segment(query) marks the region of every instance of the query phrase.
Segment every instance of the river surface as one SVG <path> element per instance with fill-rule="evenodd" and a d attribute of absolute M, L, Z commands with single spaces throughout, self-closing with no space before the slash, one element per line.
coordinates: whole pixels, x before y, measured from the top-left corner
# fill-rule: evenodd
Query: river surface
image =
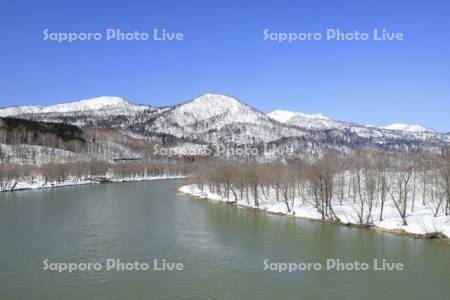
<path fill-rule="evenodd" d="M 147 182 L 91 185 L 0 194 L 0 299 L 190 299 L 441 299 L 450 299 L 450 247 L 434 242 L 299 219 L 272 215 L 262 212 L 193 198 L 175 193 L 183 180 L 160 180 Z M 45 259 L 53 263 L 99 262 L 101 270 L 62 272 L 45 270 Z M 293 262 L 297 263 L 314 262 L 323 265 L 321 270 L 282 272 L 266 270 L 264 261 L 270 263 Z M 326 259 L 339 259 L 343 262 L 367 262 L 371 267 L 366 271 L 326 271 Z M 146 271 L 130 271 L 106 270 L 107 259 L 118 259 L 122 262 L 148 263 L 150 269 Z M 372 269 L 374 259 L 404 264 L 404 271 L 376 271 Z M 183 263 L 183 271 L 158 271 L 153 269 L 154 258 L 161 266 L 164 261 Z"/>

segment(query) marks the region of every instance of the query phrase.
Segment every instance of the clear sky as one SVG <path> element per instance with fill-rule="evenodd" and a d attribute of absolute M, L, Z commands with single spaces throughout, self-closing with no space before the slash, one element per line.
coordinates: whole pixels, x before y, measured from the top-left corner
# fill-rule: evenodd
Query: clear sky
<path fill-rule="evenodd" d="M 46 105 L 106 95 L 122 96 L 133 102 L 155 105 L 166 105 L 180 103 L 206 92 L 222 93 L 232 95 L 265 112 L 278 108 L 309 113 L 322 113 L 334 119 L 377 125 L 384 125 L 396 122 L 415 123 L 447 132 L 450 128 L 450 1 L 399 0 L 284 1 L 204 1 L 190 0 L 170 1 L 24 1 L 0 0 L 0 106 L 33 104 Z M 154 28 L 184 33 L 184 41 L 89 41 L 66 43 L 43 40 L 43 30 L 48 28 L 50 32 L 104 32 L 109 28 L 152 33 Z M 406 37 L 404 41 L 314 41 L 288 42 L 264 41 L 264 29 L 274 32 L 324 32 L 329 28 L 339 28 L 345 32 L 371 32 L 375 28 L 404 33 Z"/>

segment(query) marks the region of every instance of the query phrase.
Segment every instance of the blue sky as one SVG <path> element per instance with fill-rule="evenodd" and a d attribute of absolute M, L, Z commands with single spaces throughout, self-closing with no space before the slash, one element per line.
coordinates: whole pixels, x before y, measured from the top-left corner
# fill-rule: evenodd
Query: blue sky
<path fill-rule="evenodd" d="M 450 131 L 450 5 L 448 1 L 347 1 L 170 1 L 12 1 L 0 0 L 0 106 L 35 104 L 45 105 L 105 95 L 123 96 L 133 102 L 155 105 L 168 105 L 186 101 L 205 92 L 214 92 L 232 95 L 265 112 L 278 108 L 309 113 L 322 113 L 332 118 L 366 124 L 383 125 L 395 122 L 416 123 L 443 131 Z M 155 28 L 184 33 L 184 40 L 176 42 L 138 41 L 98 41 L 63 43 L 43 40 L 43 31 L 46 27 L 51 32 L 104 32 L 108 28 L 118 28 L 125 31 L 151 32 Z M 375 28 L 405 33 L 405 41 L 308 41 L 285 43 L 263 40 L 263 32 L 266 28 L 273 32 L 323 32 L 328 28 L 339 28 L 343 31 L 371 32 Z"/>

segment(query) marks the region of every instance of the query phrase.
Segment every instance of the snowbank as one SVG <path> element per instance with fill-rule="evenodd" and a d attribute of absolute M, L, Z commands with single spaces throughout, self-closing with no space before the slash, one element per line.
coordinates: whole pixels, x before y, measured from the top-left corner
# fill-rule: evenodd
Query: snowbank
<path fill-rule="evenodd" d="M 379 207 L 374 207 L 372 214 L 373 225 L 383 230 L 390 231 L 403 231 L 409 234 L 421 235 L 439 232 L 444 234 L 450 238 L 450 216 L 441 215 L 433 218 L 433 212 L 431 208 L 420 203 L 416 203 L 414 212 L 408 212 L 407 225 L 402 225 L 402 220 L 398 212 L 392 203 L 386 203 L 383 214 L 383 220 L 379 222 Z M 258 208 L 272 213 L 278 213 L 312 219 L 321 219 L 321 215 L 311 203 L 305 202 L 297 198 L 290 214 L 288 211 L 284 202 L 277 202 L 274 197 L 270 197 L 267 201 L 262 202 Z M 186 194 L 193 196 L 216 201 L 235 202 L 239 205 L 249 207 L 256 208 L 251 201 L 248 204 L 246 200 L 239 200 L 237 201 L 233 198 L 225 198 L 219 195 L 212 193 L 205 187 L 203 191 L 196 184 L 179 187 L 179 191 Z M 344 224 L 358 224 L 357 208 L 353 206 L 351 202 L 345 201 L 341 206 L 338 202 L 333 204 L 333 208 L 336 214 Z"/>
<path fill-rule="evenodd" d="M 185 178 L 185 176 L 173 175 L 168 175 L 166 176 L 145 176 L 121 178 L 105 178 L 81 179 L 68 179 L 62 182 L 49 182 L 45 183 L 42 179 L 35 180 L 34 182 L 20 181 L 17 184 L 12 191 L 36 189 L 53 188 L 59 187 L 80 185 L 91 184 L 96 184 L 104 182 L 128 182 L 145 181 L 167 179 L 180 179 Z M 6 190 L 4 192 L 10 191 L 12 190 Z"/>

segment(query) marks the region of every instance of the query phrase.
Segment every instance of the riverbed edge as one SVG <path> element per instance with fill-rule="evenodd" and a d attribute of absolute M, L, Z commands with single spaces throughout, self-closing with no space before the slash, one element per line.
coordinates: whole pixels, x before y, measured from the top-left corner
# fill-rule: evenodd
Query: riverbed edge
<path fill-rule="evenodd" d="M 0 193 L 11 193 L 23 191 L 38 190 L 42 190 L 75 186 L 91 185 L 95 184 L 118 183 L 132 182 L 151 181 L 157 180 L 180 179 L 184 179 L 189 178 L 186 176 L 174 175 L 172 176 L 151 176 L 128 178 L 96 178 L 86 179 L 78 181 L 68 180 L 58 183 L 51 183 L 46 185 L 38 184 L 29 184 L 29 186 L 22 187 L 11 190 L 1 190 Z"/>
<path fill-rule="evenodd" d="M 444 245 L 450 245 L 450 237 L 443 236 L 434 236 L 434 233 L 430 234 L 424 234 L 412 233 L 400 228 L 396 229 L 383 228 L 379 226 L 373 225 L 368 225 L 351 223 L 347 223 L 339 222 L 331 220 L 315 218 L 311 217 L 300 216 L 282 212 L 271 212 L 264 208 L 260 208 L 249 206 L 242 204 L 235 202 L 237 201 L 220 200 L 209 198 L 206 194 L 202 196 L 189 192 L 187 188 L 190 185 L 184 185 L 177 188 L 177 192 L 181 194 L 189 196 L 193 198 L 211 201 L 212 202 L 219 202 L 247 209 L 261 211 L 269 214 L 294 218 L 298 218 L 309 221 L 327 223 L 342 226 L 369 230 L 377 232 L 388 233 L 396 235 L 409 237 L 414 239 L 427 240 L 432 240 Z"/>

